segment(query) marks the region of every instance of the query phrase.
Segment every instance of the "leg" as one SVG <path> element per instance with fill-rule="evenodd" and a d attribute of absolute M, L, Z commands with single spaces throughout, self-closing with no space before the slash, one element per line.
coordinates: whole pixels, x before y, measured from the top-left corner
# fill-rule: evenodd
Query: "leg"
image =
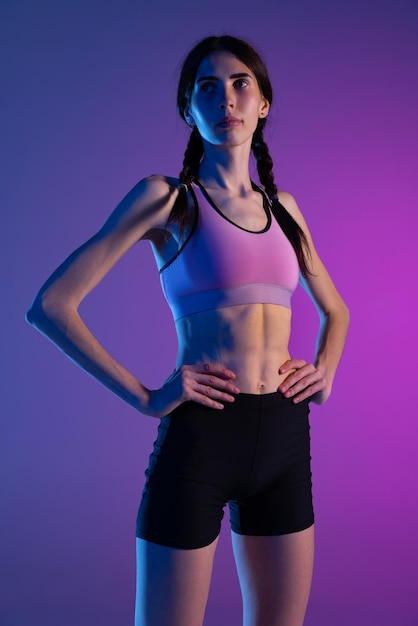
<path fill-rule="evenodd" d="M 243 600 L 244 616 L 244 626 L 302 626 L 307 606 L 312 576 L 314 545 L 314 531 L 312 526 L 305 530 L 285 535 L 273 536 L 245 536 L 232 532 L 232 541 Z"/>
<path fill-rule="evenodd" d="M 208 594 L 217 539 L 209 545 L 202 548 L 186 550 L 166 547 L 137 538 L 137 578 L 135 626 L 202 626 Z"/>

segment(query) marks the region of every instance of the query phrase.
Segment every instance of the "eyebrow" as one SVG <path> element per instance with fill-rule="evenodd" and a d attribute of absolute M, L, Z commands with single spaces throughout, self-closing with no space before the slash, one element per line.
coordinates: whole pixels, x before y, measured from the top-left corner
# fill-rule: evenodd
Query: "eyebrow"
<path fill-rule="evenodd" d="M 242 73 L 238 73 L 230 75 L 229 79 L 244 78 L 252 78 L 250 74 L 243 72 Z M 196 84 L 206 80 L 219 80 L 219 78 L 215 76 L 202 76 L 196 80 Z"/>

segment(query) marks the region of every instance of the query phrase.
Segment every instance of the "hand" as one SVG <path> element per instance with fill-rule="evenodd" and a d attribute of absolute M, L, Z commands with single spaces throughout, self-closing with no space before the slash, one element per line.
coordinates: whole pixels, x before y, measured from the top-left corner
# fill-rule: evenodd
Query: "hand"
<path fill-rule="evenodd" d="M 318 404 L 323 404 L 327 399 L 331 393 L 331 389 L 326 380 L 324 375 L 315 365 L 307 363 L 303 360 L 295 359 L 289 359 L 278 368 L 281 375 L 288 373 L 288 375 L 278 389 L 281 392 L 288 398 L 292 398 L 293 402 L 296 403 L 308 398 L 312 401 Z"/>
<path fill-rule="evenodd" d="M 205 363 L 193 365 L 183 365 L 172 374 L 165 382 L 161 388 L 149 392 L 148 405 L 140 407 L 140 412 L 157 417 L 162 417 L 168 414 L 185 401 L 193 401 L 214 409 L 224 409 L 223 402 L 233 402 L 235 398 L 232 394 L 238 394 L 240 389 L 230 382 L 236 378 L 235 373 L 218 364 Z"/>

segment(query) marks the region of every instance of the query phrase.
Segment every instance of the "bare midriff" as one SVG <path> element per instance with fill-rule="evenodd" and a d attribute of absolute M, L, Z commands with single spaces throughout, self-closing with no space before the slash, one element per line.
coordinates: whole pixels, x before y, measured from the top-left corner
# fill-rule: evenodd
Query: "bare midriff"
<path fill-rule="evenodd" d="M 290 335 L 291 311 L 287 307 L 270 304 L 247 304 L 221 308 L 190 315 L 179 319 L 176 324 L 179 346 L 176 366 L 209 363 L 221 365 L 234 372 L 237 377 L 234 382 L 242 393 L 261 394 L 275 392 L 286 376 L 279 375 L 279 368 L 289 357 L 288 344 Z"/>

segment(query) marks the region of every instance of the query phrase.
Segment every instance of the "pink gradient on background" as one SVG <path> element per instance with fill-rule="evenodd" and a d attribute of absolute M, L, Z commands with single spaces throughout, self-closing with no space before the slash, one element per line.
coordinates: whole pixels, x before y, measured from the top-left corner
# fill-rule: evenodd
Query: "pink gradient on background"
<path fill-rule="evenodd" d="M 206 4 L 155 0 L 150 7 L 133 0 L 23 1 L 0 4 L 0 39 L 2 47 L 2 248 L 1 276 L 3 288 L 2 334 L 1 507 L 1 572 L 0 623 L 4 626 L 128 626 L 133 623 L 134 575 L 134 525 L 146 464 L 158 422 L 138 414 L 98 385 L 24 323 L 24 313 L 40 284 L 65 256 L 93 233 L 124 194 L 142 177 L 153 172 L 175 175 L 180 169 L 187 133 L 175 110 L 176 67 L 184 53 L 202 36 L 227 32 L 250 38 L 265 55 L 276 92 L 268 138 L 281 187 L 293 193 L 305 214 L 318 248 L 352 312 L 351 335 L 330 402 L 311 409 L 317 549 L 313 588 L 305 626 L 417 626 L 418 618 L 416 595 L 418 500 L 417 410 L 416 405 L 417 304 L 416 271 L 418 128 L 418 4 L 408 0 L 386 1 L 284 0 L 255 10 L 254 3 L 212 0 Z M 127 255 L 82 306 L 84 316 L 108 349 L 150 387 L 159 385 L 172 369 L 176 343 L 171 316 L 163 299 L 150 249 L 145 242 Z M 218 552 L 205 626 L 238 626 L 241 622 L 240 595 L 232 558 L 226 519 Z M 318 316 L 302 291 L 294 296 L 293 355 L 312 359 Z"/>

